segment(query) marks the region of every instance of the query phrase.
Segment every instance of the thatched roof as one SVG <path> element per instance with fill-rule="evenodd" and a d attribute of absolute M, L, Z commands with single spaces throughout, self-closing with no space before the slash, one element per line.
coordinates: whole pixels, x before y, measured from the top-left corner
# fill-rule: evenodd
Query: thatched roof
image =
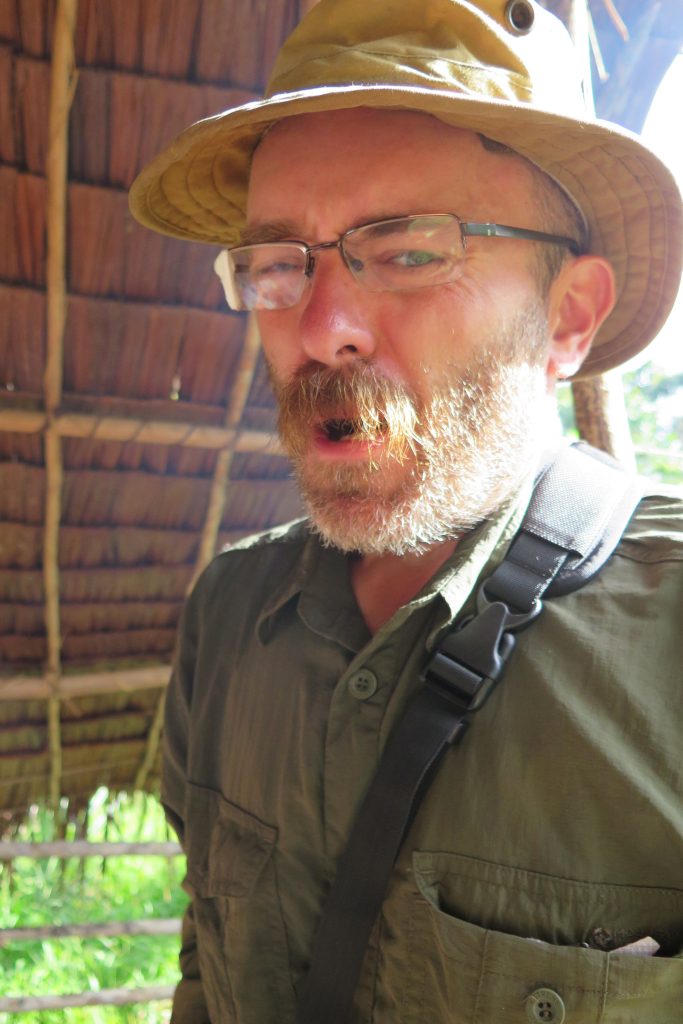
<path fill-rule="evenodd" d="M 34 799 L 59 794 L 83 800 L 99 785 L 154 787 L 158 768 L 158 708 L 170 662 L 179 612 L 191 579 L 216 549 L 230 540 L 299 515 L 299 503 L 284 459 L 272 439 L 274 407 L 254 337 L 245 317 L 228 313 L 211 266 L 215 251 L 163 238 L 139 227 L 128 213 L 126 191 L 142 164 L 191 121 L 259 94 L 279 44 L 300 17 L 297 2 L 246 3 L 223 0 L 80 0 L 73 31 L 76 78 L 70 78 L 69 26 L 55 21 L 55 3 L 38 0 L 29 4 L 0 4 L 0 363 L 0 719 L 0 809 L 20 812 Z M 59 326 L 59 225 L 63 223 L 64 326 Z M 59 153 L 49 152 L 50 132 L 69 168 L 65 194 L 59 204 Z M 73 101 L 70 112 L 55 110 L 54 96 Z M 52 268 L 46 248 L 52 234 Z"/>
<path fill-rule="evenodd" d="M 273 439 L 274 408 L 253 328 L 245 317 L 227 312 L 211 268 L 214 250 L 163 238 L 139 227 L 128 213 L 126 191 L 141 166 L 187 123 L 260 93 L 279 44 L 313 0 L 36 0 L 0 4 L 0 364 L 0 811 L 19 814 L 35 799 L 64 795 L 77 805 L 99 785 L 156 787 L 161 702 L 182 602 L 193 577 L 219 547 L 230 540 L 298 515 L 299 506 L 286 463 Z M 595 22 L 608 60 L 619 41 L 608 4 L 596 0 Z M 683 32 L 662 15 L 654 26 L 668 48 Z M 642 25 L 641 0 L 621 0 L 621 14 L 631 25 Z M 642 65 L 632 62 L 631 73 L 643 77 Z"/>

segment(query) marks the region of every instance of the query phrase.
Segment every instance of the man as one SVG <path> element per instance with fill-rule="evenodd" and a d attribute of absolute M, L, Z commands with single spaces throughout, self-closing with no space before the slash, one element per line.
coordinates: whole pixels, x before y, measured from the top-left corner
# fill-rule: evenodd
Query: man
<path fill-rule="evenodd" d="M 193 127 L 143 173 L 133 190 L 133 210 L 148 225 L 185 237 L 227 244 L 217 263 L 233 308 L 254 309 L 280 409 L 280 434 L 291 456 L 311 520 L 240 543 L 210 564 L 186 606 L 167 706 L 163 801 L 187 851 L 189 894 L 174 1022 L 293 1022 L 325 899 L 361 801 L 436 640 L 473 607 L 477 584 L 499 563 L 525 512 L 539 458 L 552 439 L 552 394 L 555 380 L 616 365 L 648 343 L 669 310 L 680 271 L 680 200 L 667 170 L 628 133 L 591 121 L 572 96 L 569 45 L 558 22 L 527 0 L 321 1 L 282 49 L 268 98 Z M 671 1024 L 682 1017 L 683 989 L 680 624 L 683 602 L 680 501 L 662 495 L 644 500 L 611 561 L 588 587 L 553 601 L 520 640 L 504 679 L 461 744 L 446 754 L 402 845 L 361 970 L 350 1020 L 382 1024 L 506 1024 L 529 1021 Z"/>

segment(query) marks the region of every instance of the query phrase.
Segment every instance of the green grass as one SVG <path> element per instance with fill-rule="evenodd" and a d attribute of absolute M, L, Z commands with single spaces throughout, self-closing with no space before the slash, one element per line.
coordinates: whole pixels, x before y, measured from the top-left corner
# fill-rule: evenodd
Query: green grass
<path fill-rule="evenodd" d="M 188 899 L 179 887 L 184 873 L 183 858 L 137 857 L 86 858 L 63 861 L 56 858 L 34 861 L 23 858 L 4 868 L 0 880 L 0 927 L 6 928 L 180 917 Z M 6 996 L 65 994 L 108 988 L 136 988 L 159 984 L 174 984 L 178 977 L 177 958 L 180 936 L 124 937 L 81 939 L 68 938 L 20 942 L 0 949 L 0 992 Z M 170 839 L 159 803 L 145 794 L 114 796 L 100 789 L 79 822 L 59 826 L 61 816 L 35 807 L 13 838 L 23 841 L 48 841 L 55 838 L 87 838 L 91 841 L 149 841 Z M 72 1008 L 65 1010 L 0 1015 L 3 1024 L 164 1024 L 169 1018 L 169 1003 L 154 1003 L 117 1007 Z"/>

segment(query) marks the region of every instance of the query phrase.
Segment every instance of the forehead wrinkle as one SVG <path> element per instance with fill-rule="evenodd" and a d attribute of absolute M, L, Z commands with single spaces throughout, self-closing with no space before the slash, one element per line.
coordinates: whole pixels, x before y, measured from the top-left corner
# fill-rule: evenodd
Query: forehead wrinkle
<path fill-rule="evenodd" d="M 295 223 L 283 220 L 275 220 L 251 225 L 247 224 L 241 232 L 241 244 L 246 245 L 280 241 L 288 239 L 299 240 L 301 234 Z"/>
<path fill-rule="evenodd" d="M 306 241 L 304 232 L 292 222 L 284 221 L 271 221 L 246 226 L 241 233 L 241 245 L 249 245 L 289 240 Z M 449 213 L 449 210 L 442 210 L 414 209 L 407 209 L 387 211 L 380 210 L 368 215 L 356 218 L 339 233 L 339 237 L 348 231 L 367 225 L 401 219 L 408 217 Z"/>

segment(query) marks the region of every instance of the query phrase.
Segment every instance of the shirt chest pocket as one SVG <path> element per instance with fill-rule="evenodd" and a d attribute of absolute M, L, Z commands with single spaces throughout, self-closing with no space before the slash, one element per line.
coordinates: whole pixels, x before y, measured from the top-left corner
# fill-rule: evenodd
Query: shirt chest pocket
<path fill-rule="evenodd" d="M 278 891 L 274 857 L 278 830 L 227 800 L 219 792 L 191 784 L 188 791 L 186 815 L 187 883 L 193 898 L 202 976 L 214 990 L 224 1018 L 231 1019 L 233 1013 L 241 1020 L 245 1002 L 256 1015 L 255 1019 L 287 1019 L 287 1007 L 293 1008 L 293 992 L 290 980 L 287 947 Z M 231 1004 L 230 1016 L 226 1016 L 227 1003 Z"/>
<path fill-rule="evenodd" d="M 683 1016 L 683 891 L 642 886 L 604 885 L 570 881 L 445 853 L 416 853 L 413 857 L 418 922 L 413 933 L 422 949 L 436 949 L 436 964 L 431 978 L 426 978 L 421 997 L 423 1010 L 434 1000 L 424 1021 L 464 1021 L 471 1024 L 525 1024 L 543 1020 L 552 1024 L 673 1024 Z M 646 936 L 653 936 L 670 956 L 635 956 L 615 949 Z M 457 1008 L 466 1007 L 461 1019 Z"/>

